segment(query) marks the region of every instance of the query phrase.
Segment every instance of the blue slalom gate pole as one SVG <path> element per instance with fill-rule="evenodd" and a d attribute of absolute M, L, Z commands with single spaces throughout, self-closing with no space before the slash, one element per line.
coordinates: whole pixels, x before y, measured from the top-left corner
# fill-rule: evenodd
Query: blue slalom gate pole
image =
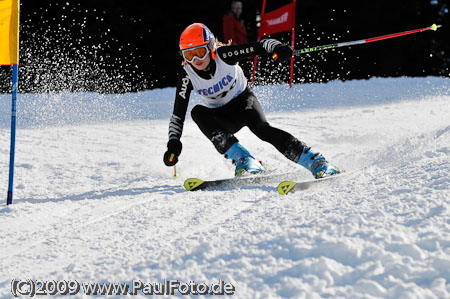
<path fill-rule="evenodd" d="M 8 191 L 7 198 L 7 205 L 12 204 L 13 194 L 13 189 L 14 169 L 15 147 L 16 125 L 16 105 L 18 89 L 18 64 L 14 64 L 13 67 L 12 90 L 12 96 L 11 129 L 11 133 L 10 154 L 9 177 Z"/>

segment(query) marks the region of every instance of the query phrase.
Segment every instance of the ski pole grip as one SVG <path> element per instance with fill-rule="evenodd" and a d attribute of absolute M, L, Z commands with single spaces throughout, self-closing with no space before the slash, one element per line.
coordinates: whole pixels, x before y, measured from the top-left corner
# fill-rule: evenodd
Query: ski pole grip
<path fill-rule="evenodd" d="M 174 156 L 174 154 L 172 153 L 169 158 L 169 161 L 172 162 L 173 162 Z"/>
<path fill-rule="evenodd" d="M 278 54 L 277 53 L 273 53 L 272 58 L 275 60 L 279 59 L 278 58 Z"/>

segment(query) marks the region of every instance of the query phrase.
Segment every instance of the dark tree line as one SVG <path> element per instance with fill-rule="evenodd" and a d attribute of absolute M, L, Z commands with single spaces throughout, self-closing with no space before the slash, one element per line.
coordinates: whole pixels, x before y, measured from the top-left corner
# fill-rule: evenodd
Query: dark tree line
<path fill-rule="evenodd" d="M 203 22 L 223 41 L 222 17 L 229 7 L 230 1 L 165 1 L 131 0 L 127 1 L 109 0 L 81 1 L 21 0 L 20 88 L 21 92 L 44 92 L 64 90 L 74 91 L 125 92 L 174 86 L 182 59 L 178 52 L 178 37 L 186 26 L 194 22 Z M 394 1 L 390 0 L 362 1 L 303 0 L 297 1 L 296 40 L 295 48 L 300 48 L 365 38 L 429 26 L 435 22 L 444 26 L 436 32 L 426 32 L 365 45 L 318 52 L 295 58 L 294 82 L 325 82 L 331 80 L 345 80 L 367 78 L 374 76 L 449 76 L 450 53 L 448 0 L 426 0 Z M 279 65 L 263 57 L 258 66 L 257 84 L 288 82 L 288 65 Z M 254 41 L 257 37 L 257 21 L 262 5 L 262 0 L 243 0 L 244 8 L 243 16 L 247 27 L 249 40 Z M 2 66 L 0 70 L 0 92 L 10 91 L 10 68 Z M 266 11 L 273 10 L 289 1 L 268 0 Z M 290 44 L 290 32 L 276 34 L 272 36 Z M 250 74 L 251 60 L 242 63 L 246 73 Z"/>

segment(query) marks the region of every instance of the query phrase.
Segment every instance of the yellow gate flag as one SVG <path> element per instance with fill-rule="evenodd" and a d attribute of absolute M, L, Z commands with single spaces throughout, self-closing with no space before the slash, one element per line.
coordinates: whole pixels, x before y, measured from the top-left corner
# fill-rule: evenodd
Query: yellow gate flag
<path fill-rule="evenodd" d="M 0 0 L 0 65 L 7 65 L 18 64 L 19 60 L 19 10 L 20 12 L 19 4 L 20 6 L 19 0 Z"/>

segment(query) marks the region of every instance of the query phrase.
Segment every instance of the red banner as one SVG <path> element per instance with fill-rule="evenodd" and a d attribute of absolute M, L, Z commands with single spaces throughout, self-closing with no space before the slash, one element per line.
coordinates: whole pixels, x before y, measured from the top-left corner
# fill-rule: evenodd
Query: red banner
<path fill-rule="evenodd" d="M 263 14 L 261 17 L 261 22 L 259 32 L 259 36 L 262 37 L 262 36 L 280 32 L 290 30 L 295 27 L 295 2 L 289 4 L 268 13 Z"/>

